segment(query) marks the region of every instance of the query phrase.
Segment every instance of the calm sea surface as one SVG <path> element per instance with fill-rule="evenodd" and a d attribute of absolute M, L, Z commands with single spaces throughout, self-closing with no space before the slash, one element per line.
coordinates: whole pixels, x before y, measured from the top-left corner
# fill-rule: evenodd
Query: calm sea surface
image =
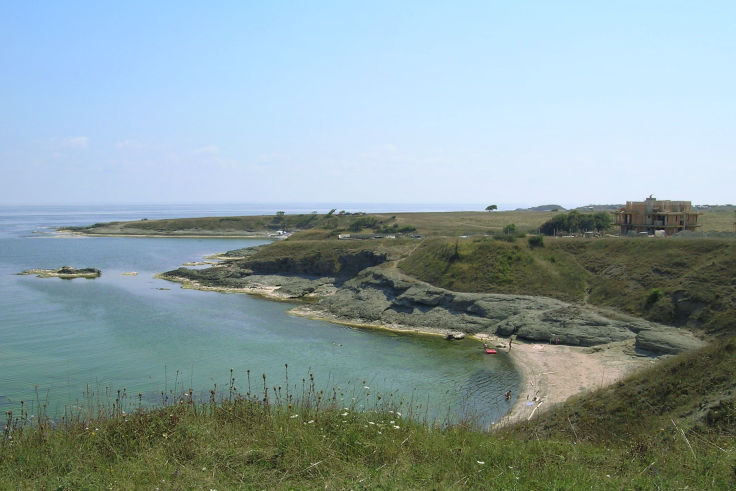
<path fill-rule="evenodd" d="M 403 401 L 405 411 L 437 421 L 475 415 L 486 425 L 501 417 L 510 408 L 503 395 L 506 390 L 517 392 L 519 378 L 505 354 L 487 356 L 472 341 L 448 342 L 439 339 L 354 329 L 287 315 L 291 305 L 243 295 L 183 290 L 180 285 L 153 278 L 155 273 L 170 270 L 213 253 L 265 243 L 261 240 L 211 239 L 59 238 L 53 227 L 119 220 L 258 214 L 273 214 L 275 205 L 244 205 L 175 205 L 0 207 L 0 411 L 17 410 L 22 399 L 30 407 L 47 401 L 50 417 L 60 417 L 68 410 L 87 405 L 91 399 L 105 403 L 115 398 L 116 390 L 125 388 L 128 395 L 143 394 L 144 403 L 160 403 L 162 394 L 193 388 L 196 394 L 208 394 L 212 387 L 227 388 L 232 367 L 239 391 L 247 392 L 246 372 L 250 370 L 254 388 L 261 386 L 264 372 L 269 386 L 285 385 L 285 364 L 288 364 L 289 385 L 301 391 L 302 379 L 313 373 L 319 388 L 339 387 L 346 404 L 371 407 L 377 395 Z M 97 280 L 44 278 L 16 274 L 29 268 L 57 268 L 63 265 L 100 268 L 104 273 Z M 373 205 L 351 211 L 433 211 L 442 207 L 395 205 Z M 325 205 L 280 205 L 288 213 L 324 212 Z M 137 397 L 129 397 L 130 407 L 137 407 Z M 121 274 L 136 271 L 136 277 Z"/>

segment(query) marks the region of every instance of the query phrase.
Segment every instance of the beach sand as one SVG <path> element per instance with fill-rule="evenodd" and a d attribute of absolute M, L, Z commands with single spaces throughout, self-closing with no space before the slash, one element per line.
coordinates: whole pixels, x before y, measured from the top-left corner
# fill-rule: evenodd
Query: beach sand
<path fill-rule="evenodd" d="M 585 347 L 524 342 L 519 340 L 514 340 L 509 353 L 522 378 L 521 393 L 513 395 L 516 399 L 510 411 L 498 424 L 507 424 L 522 420 L 531 419 L 534 415 L 568 399 L 569 397 L 613 384 L 627 375 L 655 363 L 657 359 L 636 354 L 634 350 L 634 339 L 599 346 Z M 478 336 L 485 341 L 492 345 L 504 344 L 508 346 L 507 339 L 490 336 Z"/>

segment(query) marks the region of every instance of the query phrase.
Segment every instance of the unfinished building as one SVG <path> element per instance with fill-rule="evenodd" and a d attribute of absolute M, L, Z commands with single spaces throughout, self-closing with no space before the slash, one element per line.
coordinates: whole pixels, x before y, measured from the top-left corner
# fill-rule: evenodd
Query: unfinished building
<path fill-rule="evenodd" d="M 615 224 L 620 226 L 620 235 L 626 235 L 631 233 L 668 236 L 684 230 L 693 231 L 701 225 L 697 224 L 699 213 L 691 211 L 691 201 L 681 201 L 658 200 L 651 195 L 645 201 L 637 202 L 628 201 L 625 207 L 615 212 Z"/>

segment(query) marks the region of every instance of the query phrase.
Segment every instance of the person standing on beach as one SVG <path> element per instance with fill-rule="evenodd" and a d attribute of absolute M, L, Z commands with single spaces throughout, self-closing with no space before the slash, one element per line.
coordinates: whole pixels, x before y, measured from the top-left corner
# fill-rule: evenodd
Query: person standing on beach
<path fill-rule="evenodd" d="M 512 342 L 513 339 L 512 336 L 509 337 L 508 352 L 512 351 L 511 350 Z"/>

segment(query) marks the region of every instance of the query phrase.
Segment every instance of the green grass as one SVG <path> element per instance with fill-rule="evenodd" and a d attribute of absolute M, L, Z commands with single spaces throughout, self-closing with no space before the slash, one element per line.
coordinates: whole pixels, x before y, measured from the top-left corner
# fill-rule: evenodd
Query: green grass
<path fill-rule="evenodd" d="M 546 238 L 544 247 L 531 247 L 523 240 L 507 243 L 484 238 L 470 239 L 437 239 L 425 241 L 400 263 L 400 268 L 408 274 L 437 286 L 459 291 L 543 295 L 570 301 L 581 301 L 586 298 L 592 304 L 613 308 L 655 321 L 673 325 L 687 326 L 707 334 L 720 335 L 734 332 L 733 320 L 736 316 L 736 283 L 732 277 L 736 267 L 736 242 L 729 239 L 605 239 L 595 240 Z M 653 290 L 660 292 L 656 299 L 651 296 Z"/>
<path fill-rule="evenodd" d="M 516 240 L 512 243 L 484 238 L 471 239 L 433 239 L 425 241 L 407 258 L 400 263 L 400 267 L 405 273 L 435 285 L 455 291 L 474 292 L 508 293 L 552 296 L 570 301 L 582 301 L 587 273 L 568 255 L 547 247 L 530 249 L 526 240 Z"/>
<path fill-rule="evenodd" d="M 537 419 L 489 433 L 467 425 L 440 427 L 407 418 L 395 407 L 377 404 L 362 412 L 341 407 L 333 397 L 308 388 L 308 396 L 277 403 L 272 394 L 232 396 L 220 403 L 200 402 L 185 398 L 168 407 L 124 413 L 119 408 L 92 420 L 73 420 L 54 430 L 45 419 L 38 425 L 11 424 L 0 436 L 0 482 L 11 488 L 83 489 L 90 488 L 229 489 L 233 488 L 424 489 L 478 488 L 497 489 L 646 489 L 661 488 L 728 489 L 736 486 L 736 415 L 731 374 L 736 370 L 736 343 L 732 340 L 665 362 L 615 385 L 569 401 Z"/>

